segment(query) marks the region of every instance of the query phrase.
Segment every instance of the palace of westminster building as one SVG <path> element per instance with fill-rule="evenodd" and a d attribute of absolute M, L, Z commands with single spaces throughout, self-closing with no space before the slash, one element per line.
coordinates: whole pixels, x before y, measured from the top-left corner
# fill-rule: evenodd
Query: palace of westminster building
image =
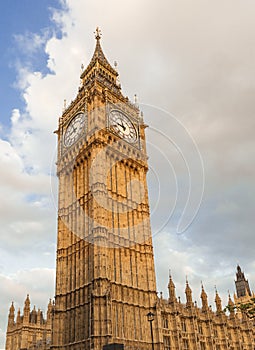
<path fill-rule="evenodd" d="M 30 309 L 29 294 L 25 301 L 23 316 L 19 309 L 16 316 L 13 302 L 9 311 L 6 341 L 6 350 L 137 350 L 238 350 L 255 350 L 255 323 L 246 313 L 236 312 L 232 309 L 226 315 L 219 294 L 215 293 L 216 312 L 208 304 L 207 295 L 203 287 L 201 292 L 202 308 L 198 307 L 192 296 L 192 290 L 186 281 L 186 302 L 182 303 L 176 296 L 174 283 L 170 275 L 168 286 L 168 300 L 157 294 L 146 175 L 148 170 L 145 134 L 146 125 L 138 107 L 123 96 L 116 69 L 109 64 L 102 50 L 100 42 L 101 34 L 97 28 L 95 50 L 89 65 L 81 74 L 81 83 L 76 98 L 62 113 L 56 133 L 58 137 L 58 149 L 57 172 L 59 183 L 57 251 L 56 258 L 56 284 L 54 301 L 49 301 L 46 320 L 40 310 Z M 229 305 L 239 302 L 245 302 L 255 297 L 239 265 L 236 274 L 236 292 L 233 303 L 229 295 Z"/>

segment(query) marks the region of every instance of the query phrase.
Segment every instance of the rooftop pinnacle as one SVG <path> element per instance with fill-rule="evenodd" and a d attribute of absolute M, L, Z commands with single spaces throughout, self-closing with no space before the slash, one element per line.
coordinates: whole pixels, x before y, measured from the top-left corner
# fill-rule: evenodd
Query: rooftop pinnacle
<path fill-rule="evenodd" d="M 95 32 L 94 32 L 96 40 L 100 40 L 101 36 L 102 36 L 101 31 L 99 28 L 100 27 L 97 27 Z"/>
<path fill-rule="evenodd" d="M 85 77 L 90 75 L 90 74 L 93 70 L 100 71 L 100 67 L 106 70 L 113 80 L 115 82 L 118 75 L 117 71 L 112 67 L 106 58 L 103 52 L 100 42 L 101 36 L 102 38 L 101 30 L 97 27 L 94 33 L 95 35 L 96 42 L 96 46 L 94 52 L 94 53 L 90 62 L 86 69 L 82 72 L 81 77 L 81 79 L 84 79 Z"/>

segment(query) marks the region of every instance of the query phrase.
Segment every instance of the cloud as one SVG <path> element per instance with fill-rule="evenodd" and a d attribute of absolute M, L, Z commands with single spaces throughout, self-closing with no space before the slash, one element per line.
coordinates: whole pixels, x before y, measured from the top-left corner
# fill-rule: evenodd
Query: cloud
<path fill-rule="evenodd" d="M 14 35 L 14 38 L 19 49 L 20 50 L 27 56 L 31 56 L 31 55 L 36 53 L 39 49 L 41 49 L 45 42 L 47 34 L 45 33 L 42 35 L 36 33 L 26 32 L 27 33 L 18 34 Z"/>

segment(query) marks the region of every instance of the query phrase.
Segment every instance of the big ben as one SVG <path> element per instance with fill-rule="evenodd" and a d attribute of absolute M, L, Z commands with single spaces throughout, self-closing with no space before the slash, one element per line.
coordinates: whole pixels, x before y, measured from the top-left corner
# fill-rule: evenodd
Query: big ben
<path fill-rule="evenodd" d="M 76 98 L 65 110 L 59 120 L 58 133 L 58 149 L 57 172 L 59 180 L 58 219 L 55 304 L 53 319 L 53 330 L 52 349 L 66 350 L 99 349 L 108 344 L 123 344 L 125 349 L 151 349 L 151 336 L 146 316 L 155 305 L 157 298 L 153 251 L 146 175 L 148 170 L 145 137 L 145 125 L 138 107 L 123 96 L 116 69 L 109 64 L 101 48 L 101 32 L 96 29 L 96 47 L 90 63 L 81 75 L 81 83 Z"/>

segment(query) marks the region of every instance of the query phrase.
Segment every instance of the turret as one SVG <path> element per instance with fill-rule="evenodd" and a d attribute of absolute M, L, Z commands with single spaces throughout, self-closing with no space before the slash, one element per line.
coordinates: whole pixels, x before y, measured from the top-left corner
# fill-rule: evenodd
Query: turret
<path fill-rule="evenodd" d="M 232 300 L 230 295 L 229 293 L 228 305 L 230 314 L 230 318 L 234 318 L 235 316 L 234 302 Z"/>
<path fill-rule="evenodd" d="M 38 308 L 37 314 L 37 318 L 36 322 L 39 326 L 41 323 L 43 318 L 42 311 L 39 309 Z"/>
<path fill-rule="evenodd" d="M 29 323 L 30 313 L 30 302 L 29 295 L 28 293 L 24 304 L 24 308 L 23 311 L 24 309 L 23 316 L 24 314 L 23 322 L 25 323 Z"/>
<path fill-rule="evenodd" d="M 36 323 L 37 321 L 37 312 L 35 306 L 34 307 L 31 313 L 30 323 L 31 322 L 32 323 Z"/>
<path fill-rule="evenodd" d="M 20 308 L 19 308 L 17 313 L 16 324 L 19 325 L 21 324 L 21 315 Z"/>
<path fill-rule="evenodd" d="M 186 297 L 186 306 L 189 307 L 193 306 L 192 295 L 192 291 L 188 283 L 188 280 L 186 280 L 186 287 L 185 291 Z"/>
<path fill-rule="evenodd" d="M 207 295 L 204 289 L 203 284 L 202 285 L 201 297 L 202 303 L 202 311 L 204 312 L 208 311 L 208 300 Z"/>
<path fill-rule="evenodd" d="M 175 293 L 175 285 L 172 279 L 171 273 L 169 276 L 168 290 L 169 292 L 169 302 L 172 303 L 176 302 L 177 301 Z"/>
<path fill-rule="evenodd" d="M 51 325 L 52 321 L 52 317 L 53 305 L 51 299 L 49 299 L 49 301 L 47 311 L 47 324 Z"/>
<path fill-rule="evenodd" d="M 15 313 L 14 303 L 12 302 L 9 310 L 8 321 L 8 327 L 10 327 L 14 326 L 15 322 L 14 323 Z"/>
<path fill-rule="evenodd" d="M 222 304 L 220 296 L 219 297 L 218 293 L 216 288 L 215 302 L 216 306 L 216 310 L 217 314 L 223 313 L 222 312 Z"/>

